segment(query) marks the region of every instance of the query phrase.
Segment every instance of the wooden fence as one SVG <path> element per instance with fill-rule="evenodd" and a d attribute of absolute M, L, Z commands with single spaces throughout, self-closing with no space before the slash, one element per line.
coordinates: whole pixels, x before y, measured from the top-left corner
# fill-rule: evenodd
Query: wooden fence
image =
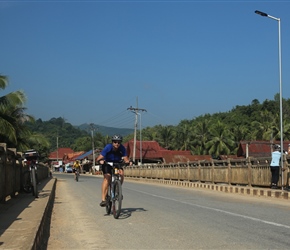
<path fill-rule="evenodd" d="M 269 187 L 271 184 L 271 177 L 270 164 L 271 158 L 267 157 L 260 158 L 256 158 L 248 157 L 250 158 L 220 160 L 202 161 L 168 164 L 149 164 L 138 166 L 134 166 L 126 167 L 124 175 L 128 177 L 172 180 L 194 182 L 200 182 L 217 184 L 240 185 L 248 186 Z M 283 164 L 285 171 L 279 173 L 283 178 L 283 186 L 288 185 L 289 165 L 290 159 L 284 155 Z M 282 182 L 281 177 L 278 184 L 281 187 Z"/>
<path fill-rule="evenodd" d="M 28 166 L 23 166 L 23 162 L 22 153 L 16 152 L 16 148 L 7 148 L 5 143 L 0 143 L 0 202 L 5 202 L 8 196 L 13 197 L 18 193 L 22 191 L 22 177 L 24 172 L 28 170 Z M 42 180 L 48 177 L 50 172 L 48 167 L 42 164 L 38 164 L 37 171 L 38 181 Z"/>

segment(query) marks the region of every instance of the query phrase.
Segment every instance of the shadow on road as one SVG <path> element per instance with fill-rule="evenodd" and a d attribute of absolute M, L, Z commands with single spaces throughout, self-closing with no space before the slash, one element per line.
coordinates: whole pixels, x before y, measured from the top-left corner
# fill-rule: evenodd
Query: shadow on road
<path fill-rule="evenodd" d="M 119 217 L 119 219 L 126 219 L 130 217 L 131 217 L 132 213 L 137 212 L 146 212 L 147 210 L 143 208 L 122 208 L 121 213 Z"/>

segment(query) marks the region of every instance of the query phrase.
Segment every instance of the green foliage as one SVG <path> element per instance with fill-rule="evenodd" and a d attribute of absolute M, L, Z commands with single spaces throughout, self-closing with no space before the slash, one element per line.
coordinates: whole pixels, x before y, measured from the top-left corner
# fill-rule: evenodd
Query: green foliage
<path fill-rule="evenodd" d="M 248 105 L 234 107 L 231 111 L 212 114 L 205 114 L 190 120 L 182 120 L 177 126 L 165 125 L 167 126 L 159 125 L 142 129 L 140 136 L 140 131 L 136 131 L 137 141 L 142 135 L 142 140 L 151 141 L 157 141 L 161 147 L 172 150 L 189 150 L 194 154 L 210 154 L 216 156 L 223 154 L 236 154 L 240 140 L 280 140 L 280 107 L 279 94 L 275 94 L 274 100 L 266 100 L 262 103 L 255 99 Z M 84 124 L 79 127 L 73 126 L 62 118 L 53 118 L 48 121 L 43 121 L 39 119 L 35 121 L 33 117 L 25 113 L 26 108 L 23 106 L 26 101 L 25 93 L 21 91 L 16 91 L 0 97 L 0 142 L 5 142 L 9 147 L 13 147 L 23 151 L 29 148 L 33 148 L 39 151 L 45 159 L 49 153 L 61 147 L 69 147 L 76 151 L 88 151 L 94 148 L 102 149 L 106 144 L 111 142 L 111 136 L 117 133 L 122 134 L 125 142 L 134 138 L 134 129 L 121 129 L 98 126 L 97 132 L 89 130 L 92 124 Z M 283 99 L 283 136 L 284 140 L 290 140 L 290 100 Z M 8 77 L 0 75 L 0 89 L 5 89 L 8 84 Z"/>
<path fill-rule="evenodd" d="M 89 136 L 88 132 L 79 129 L 66 122 L 63 118 L 59 117 L 60 118 L 53 118 L 48 121 L 43 121 L 39 119 L 34 122 L 27 122 L 26 125 L 33 131 L 40 133 L 49 141 L 50 145 L 50 151 L 54 151 L 58 148 L 63 148 L 68 147 L 74 150 L 79 151 L 85 151 L 92 148 L 91 138 Z"/>
<path fill-rule="evenodd" d="M 274 100 L 265 100 L 262 104 L 255 98 L 250 105 L 241 106 L 237 106 L 228 112 L 202 115 L 191 120 L 182 120 L 176 127 L 158 125 L 151 128 L 146 128 L 142 130 L 142 134 L 144 140 L 157 140 L 161 146 L 169 149 L 180 150 L 189 150 L 194 154 L 211 154 L 217 156 L 223 154 L 236 154 L 240 140 L 280 140 L 280 121 L 279 96 L 275 95 Z M 283 132 L 284 140 L 290 140 L 290 100 L 283 99 Z"/>

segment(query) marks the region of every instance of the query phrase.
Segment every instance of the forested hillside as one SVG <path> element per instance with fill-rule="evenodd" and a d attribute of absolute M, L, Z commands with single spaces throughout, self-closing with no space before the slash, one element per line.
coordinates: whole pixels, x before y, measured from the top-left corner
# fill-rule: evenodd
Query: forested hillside
<path fill-rule="evenodd" d="M 87 151 L 92 149 L 92 134 L 94 139 L 94 147 L 102 147 L 109 141 L 111 136 L 116 133 L 119 133 L 125 136 L 135 131 L 132 129 L 123 129 L 106 127 L 102 126 L 98 126 L 93 124 L 83 124 L 80 126 L 74 126 L 64 120 L 64 119 L 60 117 L 58 118 L 53 118 L 48 121 L 43 121 L 39 119 L 34 122 L 27 122 L 26 124 L 30 130 L 43 135 L 46 139 L 47 138 L 50 144 L 50 151 L 54 151 L 58 146 L 58 148 L 65 147 L 69 147 L 76 151 Z"/>
<path fill-rule="evenodd" d="M 209 154 L 217 156 L 224 154 L 236 154 L 239 142 L 242 140 L 280 140 L 280 120 L 279 95 L 277 94 L 273 100 L 266 100 L 262 103 L 255 99 L 250 105 L 244 106 L 236 106 L 231 111 L 227 112 L 211 114 L 205 114 L 190 120 L 183 120 L 176 126 L 164 126 L 160 125 L 152 128 L 147 128 L 142 130 L 142 140 L 157 140 L 161 146 L 165 148 L 179 150 L 190 150 L 194 154 Z M 283 140 L 290 140 L 290 100 L 283 99 Z"/>
<path fill-rule="evenodd" d="M 216 156 L 223 154 L 235 154 L 240 140 L 280 140 L 279 94 L 272 100 L 266 100 L 262 103 L 254 99 L 250 105 L 240 106 L 234 107 L 231 111 L 212 114 L 205 114 L 190 120 L 183 120 L 176 126 L 169 126 L 158 125 L 142 129 L 142 140 L 156 140 L 162 147 L 173 150 L 189 150 L 194 154 L 210 154 Z M 58 147 L 70 147 L 76 151 L 81 150 L 90 150 L 92 147 L 92 142 L 91 131 L 89 125 L 86 130 L 82 130 L 73 126 L 69 123 L 65 122 L 62 118 L 54 118 L 45 122 L 38 120 L 34 123 L 29 123 L 29 127 L 33 130 L 44 135 L 51 143 L 51 150 L 55 150 L 57 145 L 57 137 L 58 139 Z M 290 140 L 290 125 L 289 121 L 290 107 L 290 100 L 283 100 L 284 128 L 284 140 Z M 94 146 L 101 148 L 110 141 L 110 136 L 104 136 L 96 128 L 94 131 Z M 125 142 L 133 138 L 133 129 L 129 135 L 123 137 Z M 141 134 L 137 131 L 137 140 Z"/>

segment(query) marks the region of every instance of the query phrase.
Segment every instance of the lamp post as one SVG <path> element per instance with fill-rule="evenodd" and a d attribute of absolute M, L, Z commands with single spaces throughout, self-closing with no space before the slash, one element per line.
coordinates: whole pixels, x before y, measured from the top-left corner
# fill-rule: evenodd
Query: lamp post
<path fill-rule="evenodd" d="M 283 119 L 282 100 L 282 69 L 281 50 L 281 24 L 280 18 L 275 18 L 277 17 L 272 16 L 260 11 L 256 10 L 255 13 L 264 17 L 267 17 L 272 19 L 278 21 L 278 45 L 279 63 L 279 77 L 280 95 L 280 138 L 281 156 L 281 166 L 283 169 L 283 158 L 284 160 L 283 154 L 284 150 L 283 149 Z M 283 189 L 283 171 L 281 171 L 281 181 L 282 191 Z"/>

